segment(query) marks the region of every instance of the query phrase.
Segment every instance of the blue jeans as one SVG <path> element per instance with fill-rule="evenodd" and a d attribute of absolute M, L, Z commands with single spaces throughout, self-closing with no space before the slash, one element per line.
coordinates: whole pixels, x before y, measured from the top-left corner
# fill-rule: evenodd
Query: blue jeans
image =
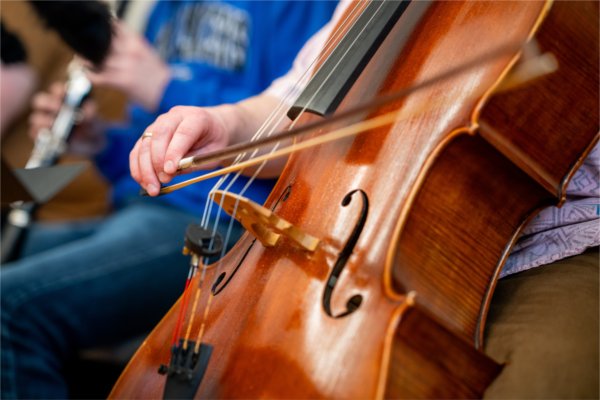
<path fill-rule="evenodd" d="M 188 271 L 189 259 L 181 254 L 185 229 L 190 222 L 199 222 L 193 216 L 162 205 L 137 203 L 129 205 L 106 219 L 72 224 L 49 224 L 33 227 L 24 250 L 29 255 L 19 261 L 5 265 L 0 272 L 1 304 L 1 398 L 67 398 L 69 394 L 63 374 L 64 364 L 80 349 L 117 343 L 148 331 L 156 324 L 181 294 Z"/>

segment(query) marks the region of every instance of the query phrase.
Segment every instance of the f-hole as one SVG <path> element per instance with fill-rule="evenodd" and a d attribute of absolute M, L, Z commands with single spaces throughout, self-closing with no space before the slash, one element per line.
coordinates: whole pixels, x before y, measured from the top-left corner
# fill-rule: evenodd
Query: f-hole
<path fill-rule="evenodd" d="M 328 315 L 333 318 L 342 318 L 352 313 L 361 306 L 363 297 L 357 294 L 351 297 L 347 302 L 345 311 L 336 315 L 334 315 L 331 309 L 331 301 L 334 289 L 339 278 L 353 250 L 364 227 L 368 213 L 369 204 L 367 195 L 363 190 L 357 189 L 346 194 L 341 204 L 344 208 L 350 204 L 355 193 L 359 193 L 362 201 L 362 208 L 358 219 L 350 236 L 345 245 L 339 254 L 337 259 L 327 281 L 323 295 L 323 308 Z"/>
<path fill-rule="evenodd" d="M 236 273 L 254 245 L 257 239 L 255 238 L 251 243 L 246 250 L 244 254 L 234 269 L 228 277 L 226 272 L 222 272 L 217 278 L 214 283 L 211 290 L 214 296 L 218 295 L 228 284 Z M 277 206 L 281 202 L 285 202 L 291 194 L 291 185 L 288 185 L 284 190 L 280 196 L 271 209 L 273 212 Z M 228 278 L 221 286 L 220 284 L 224 281 L 226 277 Z"/>

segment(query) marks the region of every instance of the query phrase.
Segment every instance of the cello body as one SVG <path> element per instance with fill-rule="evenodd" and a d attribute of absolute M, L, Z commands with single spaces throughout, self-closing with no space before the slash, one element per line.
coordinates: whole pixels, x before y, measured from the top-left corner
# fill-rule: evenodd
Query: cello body
<path fill-rule="evenodd" d="M 568 180 L 598 139 L 598 4 L 593 2 L 556 3 L 518 2 L 439 2 L 430 6 L 411 32 L 409 41 L 401 45 L 397 39 L 413 4 L 392 29 L 337 109 L 348 109 L 366 99 L 407 87 L 459 64 L 469 55 L 475 56 L 502 45 L 535 37 L 544 51 L 552 51 L 558 59 L 559 71 L 516 89 L 495 93 L 519 59 L 519 52 L 508 54 L 362 116 L 371 118 L 393 109 L 420 110 L 392 125 L 293 154 L 265 206 L 321 241 L 315 252 L 307 252 L 284 240 L 267 249 L 246 233 L 219 265 L 209 266 L 197 313 L 203 313 L 211 290 L 213 295 L 202 342 L 212 345 L 212 353 L 195 398 L 272 398 L 479 397 L 502 368 L 480 352 L 487 310 L 499 272 L 521 229 L 542 207 L 563 202 Z M 146 339 L 121 376 L 110 396 L 114 398 L 163 398 L 166 377 L 157 373 L 158 365 L 170 362 L 172 330 L 181 304 L 181 299 Z M 192 331 L 200 329 L 200 318 L 195 318 Z M 312 121 L 319 117 L 306 114 L 299 118 Z"/>

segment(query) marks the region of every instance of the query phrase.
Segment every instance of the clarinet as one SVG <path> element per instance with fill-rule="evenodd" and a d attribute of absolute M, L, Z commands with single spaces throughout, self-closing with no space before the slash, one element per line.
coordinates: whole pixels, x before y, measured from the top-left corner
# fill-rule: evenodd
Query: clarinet
<path fill-rule="evenodd" d="M 66 92 L 61 107 L 51 128 L 45 128 L 40 131 L 34 142 L 34 147 L 25 167 L 27 169 L 54 166 L 59 158 L 66 150 L 68 141 L 75 125 L 79 122 L 82 105 L 92 89 L 91 83 L 85 75 L 83 68 L 73 61 L 69 67 L 68 78 L 66 84 Z M 1 242 L 0 263 L 4 263 L 18 259 L 30 225 L 33 219 L 33 214 L 39 204 L 31 202 L 16 202 L 11 204 L 2 232 Z"/>

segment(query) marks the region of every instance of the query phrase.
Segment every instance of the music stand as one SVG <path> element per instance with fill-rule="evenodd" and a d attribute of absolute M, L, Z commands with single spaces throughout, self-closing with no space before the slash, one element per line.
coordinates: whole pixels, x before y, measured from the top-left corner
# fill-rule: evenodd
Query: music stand
<path fill-rule="evenodd" d="M 2 208 L 16 201 L 33 202 L 38 204 L 42 204 L 48 201 L 83 171 L 85 164 L 81 163 L 29 169 L 12 169 L 1 159 L 1 167 L 0 196 Z"/>

